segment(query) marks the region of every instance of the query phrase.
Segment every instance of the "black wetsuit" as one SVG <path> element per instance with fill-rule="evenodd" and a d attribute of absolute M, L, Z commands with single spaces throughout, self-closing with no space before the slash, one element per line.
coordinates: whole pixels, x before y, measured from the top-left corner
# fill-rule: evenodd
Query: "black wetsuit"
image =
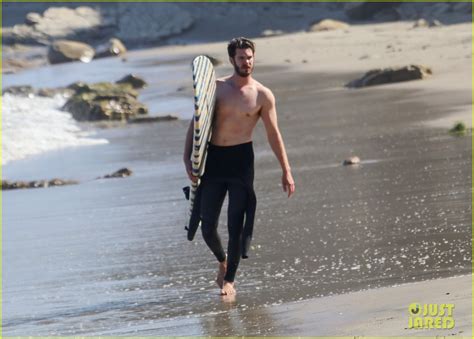
<path fill-rule="evenodd" d="M 246 258 L 252 235 L 256 204 L 256 197 L 253 189 L 254 171 L 254 156 L 252 142 L 231 146 L 218 146 L 209 144 L 208 149 L 205 171 L 200 183 L 200 213 L 202 233 L 205 241 L 219 262 L 223 262 L 226 258 L 217 230 L 219 216 L 226 193 L 229 192 L 228 219 L 228 227 L 229 239 L 227 251 L 227 271 L 224 279 L 232 283 L 241 257 Z"/>

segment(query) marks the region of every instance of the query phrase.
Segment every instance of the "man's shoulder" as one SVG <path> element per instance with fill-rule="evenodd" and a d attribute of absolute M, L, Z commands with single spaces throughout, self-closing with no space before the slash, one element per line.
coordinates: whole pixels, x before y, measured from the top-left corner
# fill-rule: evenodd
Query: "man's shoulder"
<path fill-rule="evenodd" d="M 270 100 L 270 101 L 274 100 L 274 96 L 272 91 L 261 83 L 255 80 L 256 84 L 256 86 L 259 96 L 260 96 L 265 100 Z"/>

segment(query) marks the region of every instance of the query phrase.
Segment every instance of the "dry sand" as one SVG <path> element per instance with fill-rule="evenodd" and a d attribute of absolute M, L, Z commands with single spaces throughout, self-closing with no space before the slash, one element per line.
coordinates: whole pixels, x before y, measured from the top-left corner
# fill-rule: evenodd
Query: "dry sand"
<path fill-rule="evenodd" d="M 471 89 L 471 67 L 472 53 L 471 48 L 472 24 L 466 23 L 430 28 L 413 28 L 413 22 L 397 22 L 391 23 L 352 26 L 348 29 L 323 32 L 303 32 L 268 38 L 257 38 L 256 68 L 262 65 L 278 67 L 287 67 L 296 72 L 343 73 L 358 72 L 362 75 L 370 69 L 419 64 L 425 65 L 432 68 L 433 76 L 423 81 L 417 81 L 388 85 L 394 88 L 420 89 L 424 91 L 467 90 Z M 147 53 L 171 56 L 182 54 L 211 54 L 227 63 L 226 42 L 215 43 L 184 46 L 172 46 L 148 50 Z M 458 107 L 453 107 L 456 112 L 430 123 L 433 127 L 447 127 L 460 120 L 472 127 L 470 102 L 460 102 Z"/>

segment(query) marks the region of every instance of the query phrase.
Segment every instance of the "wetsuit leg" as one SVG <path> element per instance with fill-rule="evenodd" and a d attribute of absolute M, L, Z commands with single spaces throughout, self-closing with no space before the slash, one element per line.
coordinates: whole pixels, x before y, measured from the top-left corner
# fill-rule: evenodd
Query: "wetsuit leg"
<path fill-rule="evenodd" d="M 227 270 L 224 279 L 225 280 L 233 283 L 240 260 L 241 252 L 241 242 L 244 218 L 248 199 L 248 193 L 246 188 L 240 184 L 232 183 L 228 185 L 229 196 L 228 217 L 228 230 L 229 236 L 228 249 Z"/>
<path fill-rule="evenodd" d="M 206 181 L 201 184 L 201 218 L 202 222 L 201 227 L 203 237 L 206 243 L 216 257 L 219 262 L 225 261 L 226 256 L 222 246 L 220 238 L 217 232 L 218 220 L 227 189 L 227 185 L 225 183 L 221 183 L 209 181 Z"/>

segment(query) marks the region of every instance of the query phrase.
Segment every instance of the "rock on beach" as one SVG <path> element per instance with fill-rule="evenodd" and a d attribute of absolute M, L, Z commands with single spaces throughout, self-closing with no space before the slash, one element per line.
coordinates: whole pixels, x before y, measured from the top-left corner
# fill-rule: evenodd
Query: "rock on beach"
<path fill-rule="evenodd" d="M 94 49 L 90 45 L 80 42 L 76 41 L 64 40 L 58 40 L 53 43 L 49 48 L 48 53 L 48 61 L 52 64 L 64 63 L 66 62 L 75 61 L 90 62 L 93 58 L 95 54 Z"/>
<path fill-rule="evenodd" d="M 341 21 L 329 19 L 324 19 L 310 26 L 311 27 L 307 30 L 310 32 L 317 32 L 334 30 L 341 29 L 346 29 L 350 26 L 346 23 Z"/>
<path fill-rule="evenodd" d="M 360 78 L 350 82 L 346 86 L 355 88 L 378 85 L 392 83 L 414 80 L 423 79 L 432 74 L 431 68 L 425 66 L 419 65 L 410 65 L 405 67 L 394 68 L 376 69 L 368 71 L 365 75 Z"/>

